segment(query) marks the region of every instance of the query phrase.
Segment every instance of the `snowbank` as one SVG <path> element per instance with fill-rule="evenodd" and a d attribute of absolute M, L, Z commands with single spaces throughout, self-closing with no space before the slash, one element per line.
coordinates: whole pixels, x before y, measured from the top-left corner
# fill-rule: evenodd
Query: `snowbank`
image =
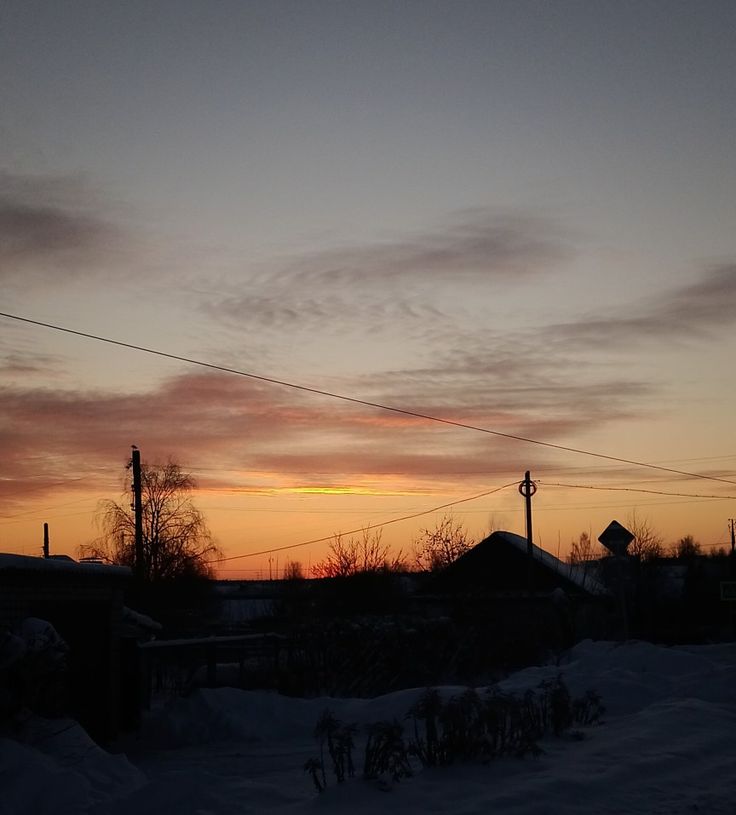
<path fill-rule="evenodd" d="M 24 722 L 14 738 L 0 737 L 0 815 L 72 815 L 96 811 L 102 812 L 109 801 L 125 797 L 146 782 L 145 775 L 130 763 L 126 757 L 111 755 L 100 748 L 75 721 L 67 719 L 46 719 L 31 717 Z"/>
<path fill-rule="evenodd" d="M 150 715 L 128 758 L 105 754 L 73 723 L 53 722 L 53 731 L 36 733 L 23 744 L 0 739 L 0 815 L 76 813 L 91 815 L 150 815 L 173 811 L 180 815 L 232 815 L 236 813 L 303 813 L 316 811 L 362 813 L 502 813 L 510 815 L 541 815 L 545 813 L 732 813 L 736 810 L 736 745 L 736 645 L 666 648 L 636 641 L 625 644 L 582 642 L 556 664 L 523 669 L 502 683 L 505 690 L 520 692 L 562 672 L 574 696 L 592 688 L 600 693 L 607 708 L 604 725 L 584 729 L 582 740 L 546 739 L 539 759 L 501 759 L 484 766 L 469 765 L 427 770 L 387 790 L 356 778 L 317 797 L 301 766 L 317 752 L 311 732 L 326 706 L 341 720 L 360 724 L 403 717 L 423 689 L 406 690 L 373 699 L 292 699 L 272 694 L 223 688 L 201 690 Z M 443 694 L 452 695 L 462 689 L 443 688 Z"/>

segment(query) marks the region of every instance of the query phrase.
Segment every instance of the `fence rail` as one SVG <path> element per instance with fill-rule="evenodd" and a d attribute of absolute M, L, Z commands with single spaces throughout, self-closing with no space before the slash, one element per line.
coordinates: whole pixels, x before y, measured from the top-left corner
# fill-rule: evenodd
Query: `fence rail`
<path fill-rule="evenodd" d="M 246 688 L 249 674 L 257 669 L 278 672 L 281 653 L 288 639 L 283 635 L 273 633 L 217 636 L 188 639 L 155 640 L 140 644 L 139 648 L 142 704 L 148 710 L 154 697 L 170 697 L 184 694 L 198 686 L 215 687 L 224 680 L 222 674 L 227 673 L 227 683 Z"/>

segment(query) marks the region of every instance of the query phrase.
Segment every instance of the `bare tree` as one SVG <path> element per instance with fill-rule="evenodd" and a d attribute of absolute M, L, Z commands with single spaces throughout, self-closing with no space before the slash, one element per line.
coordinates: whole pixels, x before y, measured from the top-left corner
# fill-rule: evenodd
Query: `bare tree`
<path fill-rule="evenodd" d="M 456 521 L 451 513 L 445 515 L 436 525 L 434 529 L 423 528 L 414 543 L 415 559 L 417 566 L 421 569 L 427 571 L 438 571 L 456 560 L 474 545 L 474 541 L 468 535 L 460 521 Z"/>
<path fill-rule="evenodd" d="M 692 558 L 701 554 L 701 547 L 700 543 L 696 541 L 692 535 L 688 534 L 677 541 L 672 548 L 672 556 L 677 558 L 684 559 Z"/>
<path fill-rule="evenodd" d="M 302 564 L 298 561 L 287 561 L 284 567 L 283 574 L 283 579 L 294 581 L 303 580 L 305 576 Z"/>
<path fill-rule="evenodd" d="M 595 558 L 597 553 L 593 543 L 588 532 L 583 531 L 580 535 L 577 541 L 573 540 L 571 545 L 571 549 L 568 558 L 569 564 L 583 564 Z"/>
<path fill-rule="evenodd" d="M 210 562 L 220 555 L 202 514 L 192 503 L 191 494 L 195 487 L 195 481 L 191 475 L 182 471 L 181 466 L 170 460 L 166 464 L 156 465 L 142 464 L 141 471 L 143 534 L 143 578 L 149 583 L 194 576 L 209 577 L 212 573 Z M 101 533 L 95 542 L 79 548 L 83 554 L 101 557 L 109 562 L 133 567 L 135 563 L 135 518 L 130 502 L 130 495 L 126 492 L 121 502 L 106 500 L 100 502 L 97 520 Z"/>
<path fill-rule="evenodd" d="M 326 558 L 312 567 L 312 572 L 315 577 L 344 577 L 361 573 L 373 573 L 385 571 L 399 571 L 406 566 L 401 552 L 392 557 L 389 551 L 389 546 L 382 544 L 382 529 L 372 533 L 368 527 L 363 529 L 361 538 L 350 537 L 346 541 L 340 533 L 335 534 L 330 545 L 330 552 Z"/>
<path fill-rule="evenodd" d="M 626 526 L 634 536 L 633 541 L 629 544 L 628 553 L 639 560 L 644 561 L 651 560 L 662 556 L 664 551 L 663 539 L 652 527 L 647 519 L 639 519 L 635 509 L 628 516 Z"/>
<path fill-rule="evenodd" d="M 496 531 L 502 530 L 502 526 L 497 515 L 493 512 L 489 514 L 485 532 L 484 537 L 488 537 Z"/>

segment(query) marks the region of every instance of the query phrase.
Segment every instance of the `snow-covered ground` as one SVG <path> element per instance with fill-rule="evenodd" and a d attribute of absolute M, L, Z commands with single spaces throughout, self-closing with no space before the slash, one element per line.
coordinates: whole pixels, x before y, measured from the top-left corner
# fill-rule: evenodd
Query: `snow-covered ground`
<path fill-rule="evenodd" d="M 317 751 L 312 729 L 326 706 L 345 722 L 368 723 L 403 716 L 422 690 L 407 690 L 369 700 L 339 699 L 302 700 L 225 688 L 198 692 L 151 714 L 137 739 L 127 744 L 127 754 L 110 755 L 102 751 L 71 721 L 28 722 L 25 744 L 0 738 L 0 815 L 88 814 L 93 815 L 230 815 L 234 813 L 330 812 L 369 813 L 506 813 L 519 815 L 533 813 L 736 813 L 736 644 L 667 648 L 634 641 L 625 644 L 582 642 L 555 665 L 524 669 L 501 684 L 505 690 L 523 691 L 561 672 L 575 697 L 591 687 L 601 694 L 607 711 L 602 725 L 584 728 L 584 739 L 544 739 L 540 757 L 423 770 L 393 786 L 353 778 L 318 795 L 302 767 Z"/>

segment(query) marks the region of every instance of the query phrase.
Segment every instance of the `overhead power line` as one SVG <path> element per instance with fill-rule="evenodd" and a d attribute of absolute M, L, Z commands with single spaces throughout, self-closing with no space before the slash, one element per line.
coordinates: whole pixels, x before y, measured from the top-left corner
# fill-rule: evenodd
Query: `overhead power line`
<path fill-rule="evenodd" d="M 729 499 L 736 500 L 736 496 L 730 495 L 696 494 L 657 490 L 641 488 L 573 484 L 549 482 L 542 479 L 535 479 L 536 483 L 541 485 L 557 487 L 605 491 L 614 491 L 633 492 L 667 496 L 691 498 L 714 499 L 720 500 Z"/>
<path fill-rule="evenodd" d="M 369 529 L 378 529 L 393 524 L 413 519 L 461 504 L 479 499 L 498 492 L 511 486 L 515 486 L 519 482 L 515 481 L 499 487 L 468 497 L 454 501 L 419 512 L 392 519 L 376 524 L 369 525 Z M 214 564 L 240 559 L 271 554 L 325 542 L 333 539 L 336 535 L 331 535 L 287 545 L 239 555 L 231 556 L 210 561 L 207 563 Z M 347 535 L 357 534 L 363 532 L 366 526 L 339 533 Z"/>
<path fill-rule="evenodd" d="M 521 436 L 450 419 L 324 390 L 204 361 L 65 327 L 5 312 L 0 312 L 1 317 L 95 341 L 209 369 L 347 402 L 458 428 L 488 434 L 498 437 L 557 450 L 635 466 L 643 467 L 686 477 L 707 480 L 736 485 L 736 481 L 703 474 L 690 472 L 644 462 Z"/>

